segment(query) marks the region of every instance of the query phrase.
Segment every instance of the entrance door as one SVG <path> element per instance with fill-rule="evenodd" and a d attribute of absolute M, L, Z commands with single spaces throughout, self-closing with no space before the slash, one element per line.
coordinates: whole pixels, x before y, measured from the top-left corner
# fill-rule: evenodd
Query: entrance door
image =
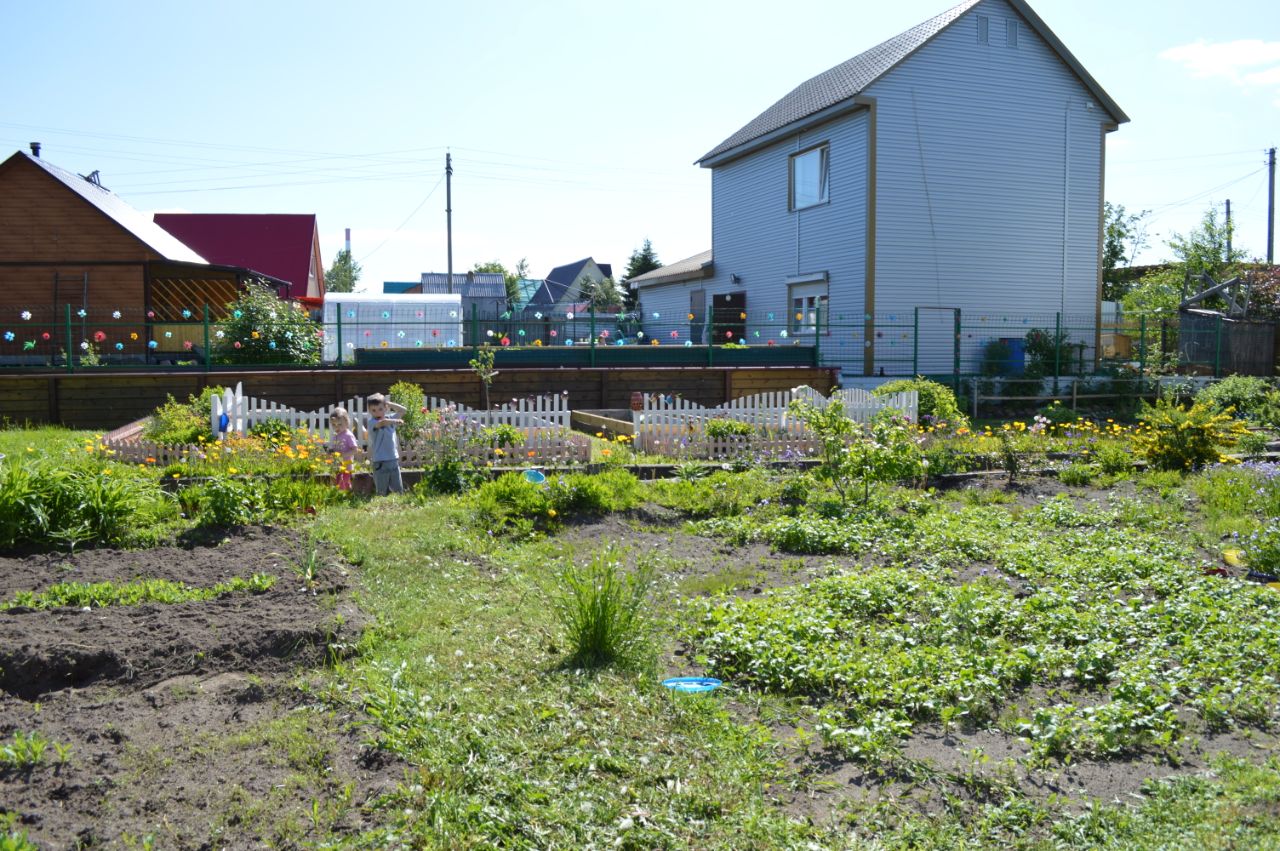
<path fill-rule="evenodd" d="M 738 291 L 714 296 L 712 312 L 713 338 L 710 342 L 714 344 L 723 344 L 729 342 L 745 342 L 746 322 L 745 318 L 746 306 L 746 292 Z"/>

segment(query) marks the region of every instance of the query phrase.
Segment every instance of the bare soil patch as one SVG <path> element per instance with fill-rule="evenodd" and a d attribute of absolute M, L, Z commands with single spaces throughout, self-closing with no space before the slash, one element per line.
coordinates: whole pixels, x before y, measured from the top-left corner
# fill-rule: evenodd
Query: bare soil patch
<path fill-rule="evenodd" d="M 27 770 L 0 770 L 0 799 L 41 847 L 113 847 L 153 835 L 156 848 L 257 847 L 265 842 L 288 845 L 360 827 L 367 805 L 402 779 L 405 768 L 363 748 L 360 719 L 340 717 L 309 695 L 296 675 L 353 646 L 366 620 L 349 598 L 350 576 L 331 554 L 322 552 L 323 567 L 308 586 L 294 570 L 306 551 L 296 533 L 271 529 L 237 530 L 210 546 L 166 547 L 143 551 L 101 550 L 0 559 L 3 597 L 68 581 L 93 582 L 162 578 L 202 587 L 260 572 L 277 577 L 267 592 L 229 594 L 204 602 L 0 612 L 0 737 L 36 733 L 69 749 L 65 762 L 49 747 L 41 763 Z"/>

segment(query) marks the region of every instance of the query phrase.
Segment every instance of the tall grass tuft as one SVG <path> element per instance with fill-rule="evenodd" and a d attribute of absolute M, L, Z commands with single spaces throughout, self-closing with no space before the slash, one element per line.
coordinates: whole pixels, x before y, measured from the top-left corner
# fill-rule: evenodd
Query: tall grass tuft
<path fill-rule="evenodd" d="M 641 661 L 646 646 L 650 620 L 649 595 L 654 583 L 653 565 L 645 561 L 628 573 L 617 550 L 609 548 L 592 556 L 590 562 L 581 566 L 570 564 L 559 574 L 560 591 L 556 604 L 557 614 L 567 634 L 571 664 L 582 668 L 597 668 L 615 664 L 633 664 Z"/>

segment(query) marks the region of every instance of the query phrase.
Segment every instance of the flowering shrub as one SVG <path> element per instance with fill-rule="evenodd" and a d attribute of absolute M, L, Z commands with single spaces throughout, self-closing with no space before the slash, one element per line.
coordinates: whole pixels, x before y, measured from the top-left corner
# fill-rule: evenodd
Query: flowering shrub
<path fill-rule="evenodd" d="M 1197 403 L 1186 409 L 1175 403 L 1160 398 L 1155 405 L 1146 407 L 1138 417 L 1143 427 L 1134 431 L 1133 440 L 1136 451 L 1158 469 L 1169 470 L 1186 470 L 1197 469 L 1211 463 L 1228 460 L 1221 453 L 1220 448 L 1234 445 L 1245 430 L 1244 426 L 1227 414 L 1215 412 L 1205 404 Z"/>
<path fill-rule="evenodd" d="M 260 364 L 275 363 L 316 364 L 321 360 L 320 329 L 300 306 L 283 301 L 267 286 L 255 283 L 247 286 L 237 299 L 226 307 L 231 314 L 217 325 L 214 355 L 218 363 Z"/>

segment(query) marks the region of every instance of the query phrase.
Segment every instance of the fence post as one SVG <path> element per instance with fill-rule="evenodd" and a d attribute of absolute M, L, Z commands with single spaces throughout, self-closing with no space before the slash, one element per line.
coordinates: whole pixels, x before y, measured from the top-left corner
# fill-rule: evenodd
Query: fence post
<path fill-rule="evenodd" d="M 71 307 L 69 301 L 65 306 L 65 324 L 66 346 L 66 369 L 69 373 L 74 372 L 74 351 L 72 334 Z"/>
<path fill-rule="evenodd" d="M 592 302 L 589 309 L 590 327 L 590 344 L 589 365 L 594 368 L 596 365 L 596 305 Z"/>
<path fill-rule="evenodd" d="M 1221 378 L 1221 350 L 1222 334 L 1223 316 L 1219 313 L 1215 327 L 1215 344 L 1214 367 L 1214 378 Z"/>
<path fill-rule="evenodd" d="M 960 375 L 961 353 L 962 325 L 961 310 L 957 308 L 953 314 L 953 331 L 954 335 L 953 344 L 953 392 L 959 396 L 960 390 Z"/>
<path fill-rule="evenodd" d="M 912 377 L 919 376 L 918 362 L 919 348 L 919 307 L 915 307 L 913 311 L 913 346 Z"/>
<path fill-rule="evenodd" d="M 335 305 L 336 325 L 335 330 L 337 349 L 336 362 L 336 367 L 341 368 L 343 364 L 342 314 L 341 302 Z"/>
<path fill-rule="evenodd" d="M 206 301 L 203 307 L 203 340 L 204 362 L 205 372 L 209 371 L 211 362 L 210 341 L 209 307 Z"/>
<path fill-rule="evenodd" d="M 815 306 L 815 318 L 813 358 L 813 366 L 816 368 L 820 366 L 820 343 L 822 331 L 821 318 L 821 305 L 820 303 Z"/>
<path fill-rule="evenodd" d="M 1054 354 L 1054 373 L 1053 392 L 1055 396 L 1059 393 L 1059 379 L 1061 367 L 1062 334 L 1061 327 L 1061 312 L 1055 313 Z"/>
<path fill-rule="evenodd" d="M 715 340 L 714 306 L 710 307 L 711 312 L 708 318 L 708 323 L 706 328 L 707 356 L 707 367 L 713 366 L 714 360 L 714 356 L 713 352 Z M 714 305 L 714 297 L 712 301 Z"/>

